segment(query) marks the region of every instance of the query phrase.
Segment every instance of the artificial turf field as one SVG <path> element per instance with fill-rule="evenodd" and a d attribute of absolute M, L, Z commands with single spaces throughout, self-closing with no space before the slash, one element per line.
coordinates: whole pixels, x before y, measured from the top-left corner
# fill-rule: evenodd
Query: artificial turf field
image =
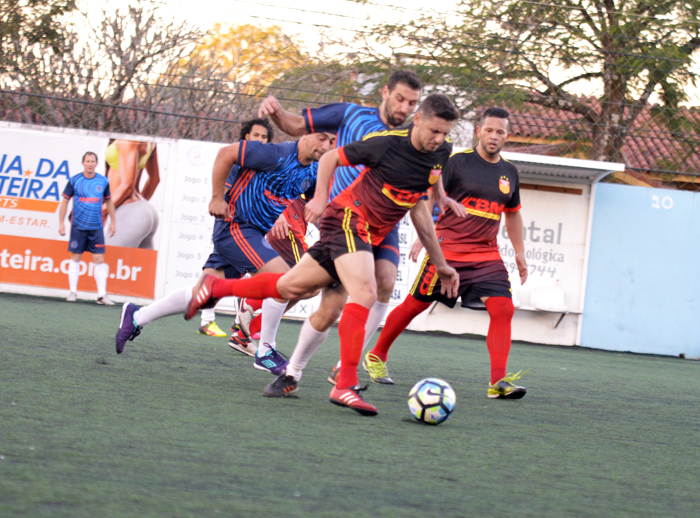
<path fill-rule="evenodd" d="M 366 396 L 381 412 L 373 419 L 328 403 L 327 373 L 339 354 L 336 328 L 306 369 L 298 398 L 267 399 L 260 394 L 273 376 L 253 369 L 251 359 L 229 349 L 226 340 L 196 335 L 197 324 L 174 316 L 151 324 L 117 357 L 113 346 L 121 308 L 5 294 L 0 295 L 0 517 L 187 517 L 280 517 L 550 517 L 669 517 L 700 516 L 700 403 L 699 363 L 672 358 L 602 352 L 585 349 L 513 344 L 510 368 L 532 369 L 522 381 L 529 393 L 519 402 L 486 399 L 488 359 L 484 340 L 406 332 L 397 340 L 389 366 L 395 387 L 372 385 Z M 449 381 L 458 395 L 456 411 L 443 425 L 433 427 L 414 422 L 407 410 L 406 395 L 416 380 L 433 376 Z M 278 336 L 280 351 L 291 353 L 300 324 L 283 321 Z M 223 315 L 222 328 L 232 319 Z"/>

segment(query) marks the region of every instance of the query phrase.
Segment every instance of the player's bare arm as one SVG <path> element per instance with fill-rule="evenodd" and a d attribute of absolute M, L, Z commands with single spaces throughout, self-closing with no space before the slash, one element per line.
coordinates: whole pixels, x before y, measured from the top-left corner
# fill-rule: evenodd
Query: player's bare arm
<path fill-rule="evenodd" d="M 442 175 L 438 179 L 438 180 L 429 193 L 432 196 L 440 211 L 440 214 L 444 214 L 445 210 L 449 208 L 456 216 L 463 218 L 467 216 L 466 208 L 459 202 L 447 196 L 442 181 Z M 428 206 L 432 206 L 432 202 L 431 204 Z"/>
<path fill-rule="evenodd" d="M 235 143 L 219 149 L 213 166 L 212 175 L 212 198 L 209 204 L 209 214 L 217 218 L 229 219 L 230 215 L 230 211 L 228 203 L 224 200 L 226 179 L 232 166 L 237 164 L 239 149 L 239 143 Z"/>
<path fill-rule="evenodd" d="M 524 241 L 524 227 L 522 217 L 519 210 L 515 212 L 505 212 L 505 226 L 512 245 L 515 251 L 515 259 L 521 281 L 521 285 L 526 282 L 528 275 L 528 270 L 525 256 Z"/>
<path fill-rule="evenodd" d="M 436 272 L 441 282 L 441 293 L 451 298 L 458 296 L 459 282 L 459 275 L 456 270 L 448 266 L 438 242 L 435 232 L 432 217 L 428 205 L 425 200 L 420 200 L 410 211 L 411 218 L 419 238 L 425 247 L 431 261 L 436 268 Z"/>
<path fill-rule="evenodd" d="M 309 222 L 317 226 L 321 216 L 327 206 L 330 186 L 336 168 L 342 165 L 341 158 L 336 148 L 324 154 L 319 161 L 316 186 L 314 196 L 307 204 L 305 208 L 305 219 Z"/>
<path fill-rule="evenodd" d="M 295 114 L 284 109 L 279 102 L 274 96 L 269 96 L 262 101 L 257 114 L 259 118 L 270 117 L 274 124 L 284 132 L 292 136 L 300 136 L 307 133 L 305 121 L 303 116 Z"/>
<path fill-rule="evenodd" d="M 63 236 L 66 234 L 65 221 L 68 205 L 68 200 L 64 196 L 61 201 L 59 208 L 59 235 Z"/>
<path fill-rule="evenodd" d="M 108 234 L 111 238 L 115 235 L 116 231 L 115 204 L 111 198 L 105 201 L 105 206 L 109 217 L 110 223 L 108 230 Z"/>
<path fill-rule="evenodd" d="M 282 212 L 271 229 L 269 233 L 273 238 L 280 239 L 284 239 L 288 235 L 289 231 L 289 225 L 283 212 Z"/>

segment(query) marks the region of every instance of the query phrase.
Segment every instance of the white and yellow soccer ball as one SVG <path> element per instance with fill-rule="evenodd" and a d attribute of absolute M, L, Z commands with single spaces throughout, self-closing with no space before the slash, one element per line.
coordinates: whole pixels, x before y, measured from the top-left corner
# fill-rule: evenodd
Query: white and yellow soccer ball
<path fill-rule="evenodd" d="M 420 381 L 413 386 L 409 393 L 408 404 L 411 415 L 417 420 L 427 424 L 436 425 L 445 421 L 452 413 L 455 407 L 456 401 L 456 396 L 454 391 L 450 385 L 443 380 L 436 378 L 428 378 Z"/>

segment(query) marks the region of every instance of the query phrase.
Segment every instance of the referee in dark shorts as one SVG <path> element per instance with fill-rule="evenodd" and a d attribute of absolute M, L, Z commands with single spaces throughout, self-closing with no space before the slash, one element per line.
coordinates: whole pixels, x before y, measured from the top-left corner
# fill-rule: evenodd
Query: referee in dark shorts
<path fill-rule="evenodd" d="M 106 295 L 106 286 L 109 270 L 108 265 L 104 262 L 105 244 L 103 226 L 102 205 L 105 204 L 110 221 L 109 236 L 113 236 L 116 232 L 115 211 L 107 178 L 96 174 L 97 156 L 94 152 L 86 152 L 81 162 L 85 171 L 71 178 L 64 190 L 59 210 L 59 232 L 62 236 L 66 234 L 65 221 L 69 200 L 74 197 L 71 221 L 71 230 L 68 249 L 71 254 L 68 272 L 70 291 L 67 301 L 72 302 L 77 301 L 77 291 L 82 253 L 89 250 L 93 255 L 94 273 L 98 294 L 97 303 L 104 305 L 115 305 Z"/>

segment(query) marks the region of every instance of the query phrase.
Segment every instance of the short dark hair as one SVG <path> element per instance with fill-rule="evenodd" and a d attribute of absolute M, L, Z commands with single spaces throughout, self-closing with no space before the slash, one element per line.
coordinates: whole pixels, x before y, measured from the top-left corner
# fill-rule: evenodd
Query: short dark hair
<path fill-rule="evenodd" d="M 483 121 L 488 117 L 493 117 L 497 118 L 506 119 L 509 124 L 509 119 L 510 113 L 506 110 L 502 108 L 496 107 L 490 107 L 485 110 L 481 116 L 480 121 L 483 125 Z"/>
<path fill-rule="evenodd" d="M 271 142 L 274 136 L 274 131 L 272 126 L 268 119 L 252 119 L 242 123 L 240 134 L 240 139 L 243 140 L 245 139 L 246 135 L 250 133 L 254 125 L 259 125 L 265 127 L 268 132 L 268 142 Z"/>
<path fill-rule="evenodd" d="M 404 84 L 413 90 L 422 90 L 422 84 L 418 76 L 415 72 L 408 70 L 398 70 L 391 75 L 387 83 L 388 90 L 392 92 L 398 83 L 402 83 Z"/>
<path fill-rule="evenodd" d="M 82 158 L 81 163 L 85 161 L 85 160 L 88 155 L 92 155 L 94 156 L 96 161 L 98 160 L 98 157 L 96 153 L 89 151 L 85 153 Z"/>
<path fill-rule="evenodd" d="M 438 117 L 448 121 L 454 121 L 458 119 L 460 115 L 457 109 L 450 99 L 443 94 L 438 93 L 434 93 L 427 96 L 421 103 L 417 112 Z"/>

